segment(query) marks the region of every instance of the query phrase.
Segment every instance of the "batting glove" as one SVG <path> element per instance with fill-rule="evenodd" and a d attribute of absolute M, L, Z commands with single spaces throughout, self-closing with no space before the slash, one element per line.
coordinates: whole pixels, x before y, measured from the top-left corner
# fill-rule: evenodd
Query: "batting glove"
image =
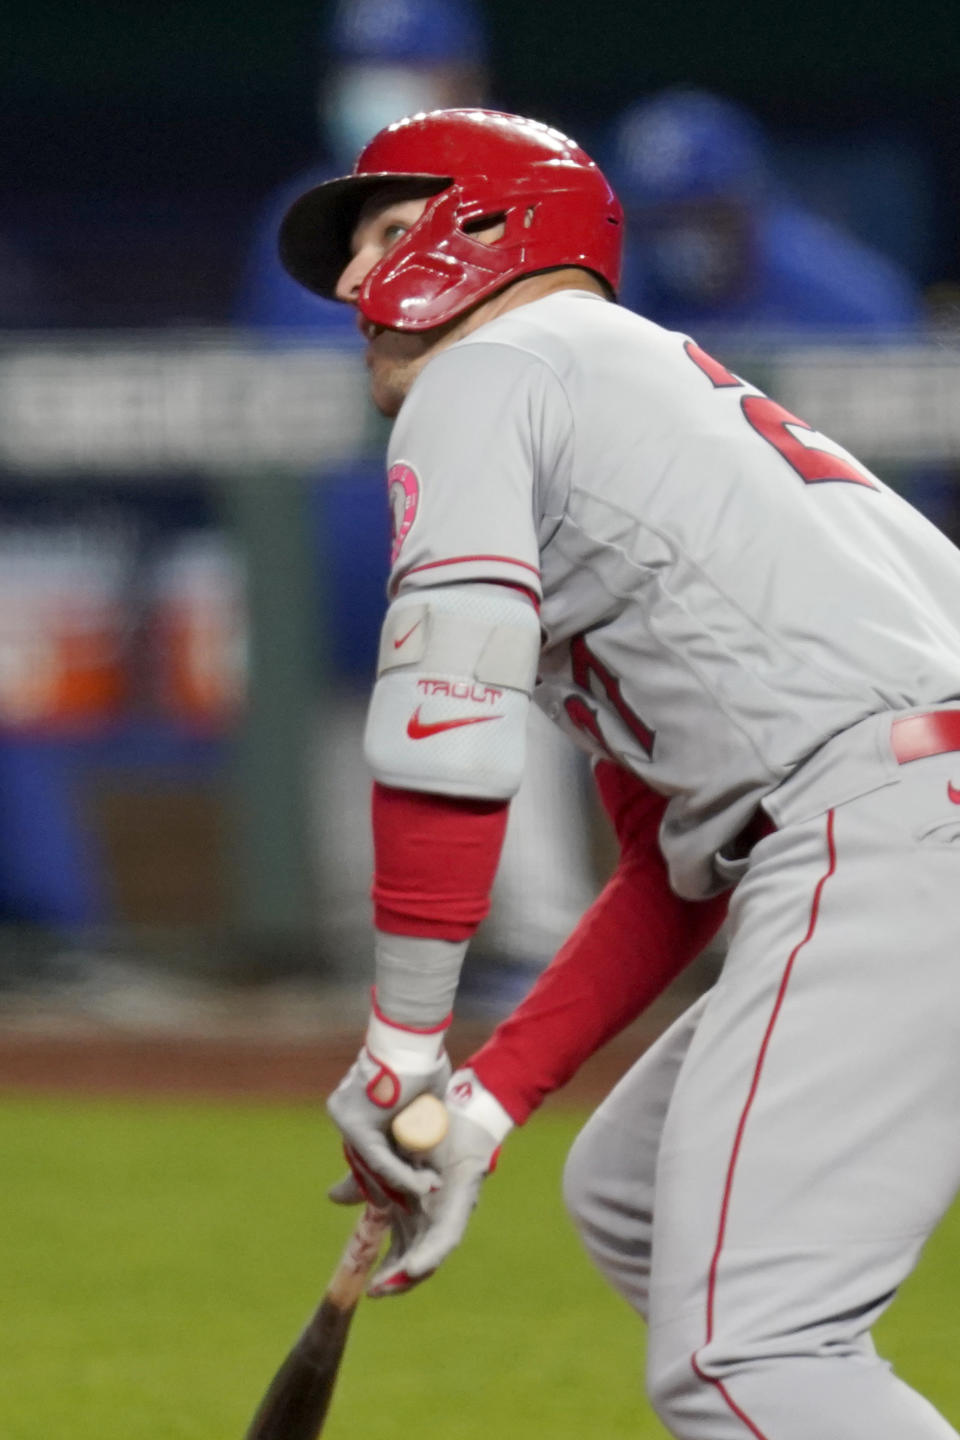
<path fill-rule="evenodd" d="M 391 1248 L 368 1288 L 368 1294 L 377 1297 L 403 1293 L 431 1275 L 462 1239 L 485 1177 L 494 1170 L 499 1149 L 514 1123 L 509 1115 L 470 1069 L 461 1069 L 452 1076 L 445 1098 L 449 1116 L 449 1128 L 446 1138 L 428 1157 L 440 1178 L 439 1186 L 421 1199 L 412 1218 L 393 1227 Z"/>
<path fill-rule="evenodd" d="M 427 1194 L 438 1182 L 437 1173 L 424 1166 L 415 1166 L 398 1154 L 390 1138 L 390 1124 L 394 1116 L 419 1094 L 428 1091 L 442 1096 L 452 1067 L 443 1046 L 447 1022 L 427 1032 L 393 1024 L 374 1005 L 363 1046 L 353 1066 L 327 1101 L 327 1110 L 342 1133 L 352 1176 L 334 1188 L 330 1197 L 341 1203 L 351 1203 L 357 1189 L 373 1200 L 377 1189 L 391 1201 L 401 1205 Z"/>

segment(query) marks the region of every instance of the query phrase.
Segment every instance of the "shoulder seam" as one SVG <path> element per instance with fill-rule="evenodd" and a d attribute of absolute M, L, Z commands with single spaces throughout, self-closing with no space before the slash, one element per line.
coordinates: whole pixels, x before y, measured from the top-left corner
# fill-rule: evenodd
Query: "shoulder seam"
<path fill-rule="evenodd" d="M 485 345 L 486 347 L 518 352 L 530 360 L 537 362 L 554 378 L 566 397 L 566 387 L 562 379 L 551 362 L 542 355 L 522 344 L 513 341 L 509 342 L 495 338 L 487 339 L 478 332 L 474 335 L 467 336 L 462 343 L 465 352 L 468 344 Z M 453 353 L 460 346 L 454 345 L 448 353 Z"/>
<path fill-rule="evenodd" d="M 537 362 L 555 381 L 563 399 L 570 426 L 571 434 L 576 445 L 576 425 L 570 398 L 563 380 L 554 367 L 545 357 L 521 344 L 494 339 L 487 339 L 478 334 L 467 336 L 436 357 L 440 360 L 444 355 L 451 356 L 458 352 L 466 353 L 468 346 L 475 344 L 520 353 L 529 361 Z M 428 365 L 416 379 L 415 384 L 419 384 L 429 369 Z"/>

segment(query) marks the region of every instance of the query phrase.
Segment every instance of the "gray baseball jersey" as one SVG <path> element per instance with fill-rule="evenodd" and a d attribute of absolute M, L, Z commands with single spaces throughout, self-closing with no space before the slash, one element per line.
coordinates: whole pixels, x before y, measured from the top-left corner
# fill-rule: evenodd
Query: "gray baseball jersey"
<path fill-rule="evenodd" d="M 610 754 L 670 798 L 660 838 L 675 890 L 696 899 L 738 879 L 743 867 L 735 842 L 762 802 L 779 819 L 776 789 L 831 738 L 871 715 L 932 704 L 960 694 L 960 554 L 937 530 L 850 455 L 708 357 L 692 342 L 586 292 L 563 291 L 508 312 L 432 359 L 409 392 L 391 437 L 389 478 L 395 535 L 391 589 L 468 580 L 502 581 L 522 586 L 540 598 L 544 641 L 537 699 L 542 708 L 594 754 Z M 883 781 L 866 766 L 859 782 L 864 793 Z"/>

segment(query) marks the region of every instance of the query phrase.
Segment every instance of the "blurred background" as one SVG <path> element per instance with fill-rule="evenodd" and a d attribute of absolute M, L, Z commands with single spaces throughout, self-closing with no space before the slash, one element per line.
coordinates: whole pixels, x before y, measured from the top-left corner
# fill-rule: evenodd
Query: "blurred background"
<path fill-rule="evenodd" d="M 868 8 L 815 1 L 775 14 L 766 3 L 637 5 L 623 0 L 390 0 L 47 3 L 6 8 L 0 163 L 0 1019 L 19 1026 L 50 1010 L 135 1029 L 303 1023 L 318 984 L 327 1018 L 360 1014 L 369 982 L 367 788 L 358 742 L 384 599 L 389 523 L 381 474 L 385 429 L 369 408 L 351 313 L 301 292 L 278 270 L 274 234 L 287 203 L 307 185 L 347 170 L 363 142 L 399 114 L 449 104 L 487 104 L 528 114 L 568 130 L 609 170 L 630 217 L 623 303 L 687 333 L 875 468 L 955 538 L 960 537 L 960 130 L 956 117 L 960 44 L 951 5 L 877 0 Z M 580 766 L 563 741 L 538 732 L 501 868 L 493 910 L 476 946 L 464 993 L 481 1014 L 503 1008 L 547 959 L 604 879 L 611 852 Z"/>

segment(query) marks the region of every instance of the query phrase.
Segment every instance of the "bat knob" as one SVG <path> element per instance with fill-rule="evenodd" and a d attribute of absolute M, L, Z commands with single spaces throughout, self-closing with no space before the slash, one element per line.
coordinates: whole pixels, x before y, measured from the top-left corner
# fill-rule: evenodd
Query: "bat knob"
<path fill-rule="evenodd" d="M 394 1117 L 391 1128 L 394 1139 L 403 1150 L 413 1153 L 423 1153 L 433 1149 L 445 1138 L 449 1123 L 446 1107 L 441 1099 L 432 1093 L 422 1093 Z"/>

